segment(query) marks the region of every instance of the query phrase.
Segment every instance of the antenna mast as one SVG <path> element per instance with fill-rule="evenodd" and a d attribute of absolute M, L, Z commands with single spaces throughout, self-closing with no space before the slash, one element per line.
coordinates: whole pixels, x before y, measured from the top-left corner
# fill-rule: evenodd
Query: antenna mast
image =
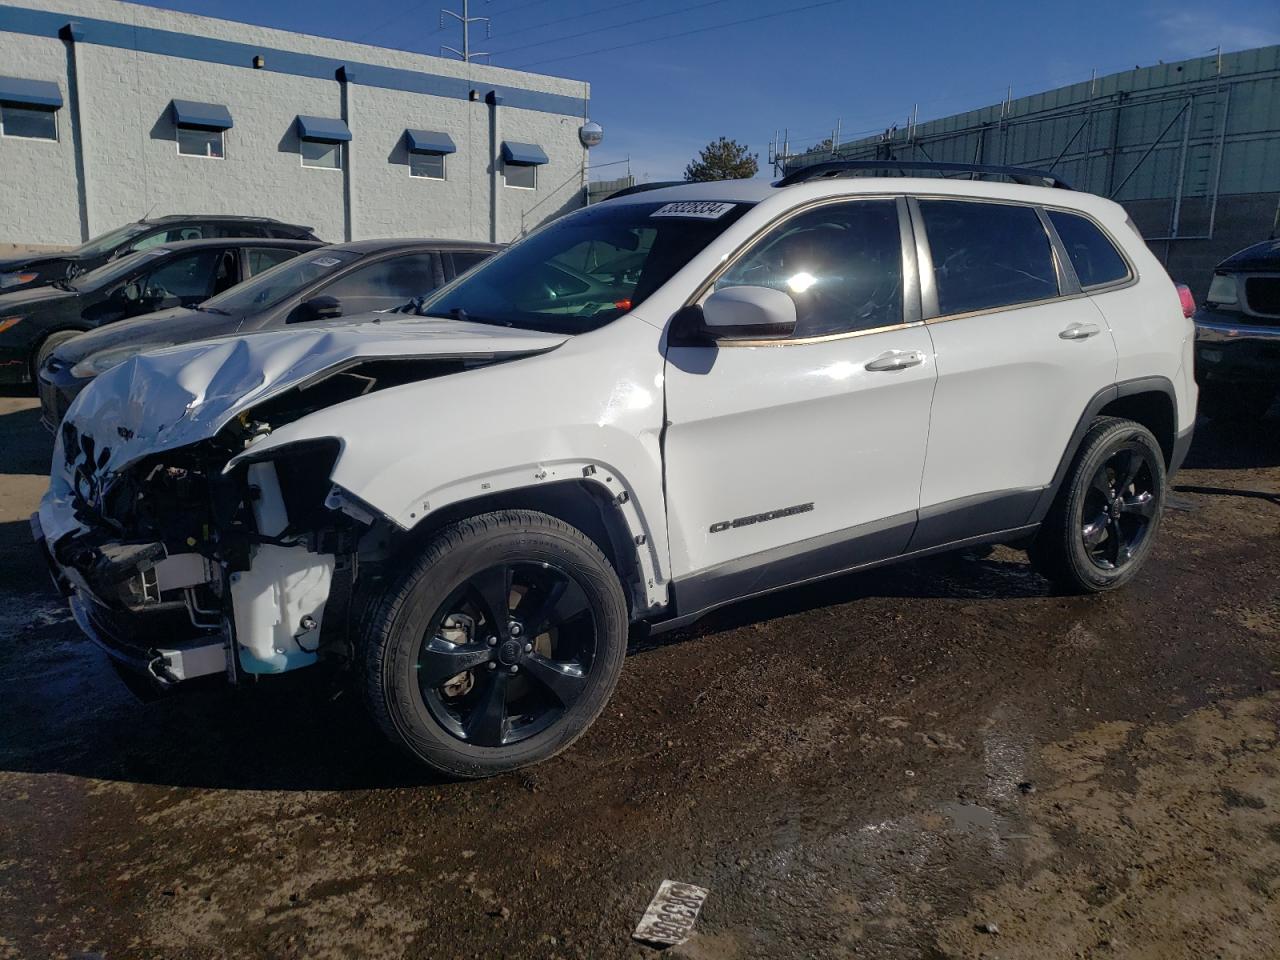
<path fill-rule="evenodd" d="M 470 24 L 484 22 L 486 31 L 486 39 L 490 38 L 490 17 L 472 17 L 469 13 L 469 0 L 462 0 L 462 15 L 448 9 L 441 9 L 440 26 L 444 29 L 446 16 L 452 17 L 461 23 L 462 30 L 462 50 L 446 45 L 441 45 L 441 51 L 455 54 L 465 62 L 469 62 L 476 57 L 490 57 L 488 52 L 471 51 L 470 40 Z"/>

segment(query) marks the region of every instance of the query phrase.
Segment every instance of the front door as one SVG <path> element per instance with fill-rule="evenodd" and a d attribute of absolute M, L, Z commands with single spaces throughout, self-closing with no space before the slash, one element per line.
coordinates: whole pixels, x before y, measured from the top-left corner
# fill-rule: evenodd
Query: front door
<path fill-rule="evenodd" d="M 915 522 L 935 378 L 929 333 L 919 321 L 914 252 L 905 202 L 875 198 L 827 203 L 796 213 L 757 240 L 721 274 L 713 286 L 758 285 L 786 291 L 797 304 L 797 327 L 791 339 L 770 343 L 722 342 L 716 345 L 669 347 L 666 368 L 667 425 L 664 446 L 673 574 L 680 613 L 898 554 L 905 548 Z"/>

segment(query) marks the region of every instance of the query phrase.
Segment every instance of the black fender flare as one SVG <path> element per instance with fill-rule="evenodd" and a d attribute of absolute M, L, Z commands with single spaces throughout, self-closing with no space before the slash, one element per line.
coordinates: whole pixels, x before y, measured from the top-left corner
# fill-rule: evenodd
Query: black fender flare
<path fill-rule="evenodd" d="M 1175 434 L 1176 427 L 1177 395 L 1172 381 L 1163 376 L 1149 376 L 1122 381 L 1099 390 L 1091 399 L 1080 416 L 1050 484 L 1041 494 L 1029 518 L 1027 523 L 1039 523 L 1043 521 L 1056 497 L 1084 437 L 1093 421 L 1107 405 L 1124 397 L 1147 393 L 1162 393 L 1167 397 L 1175 413 Z M 1175 435 L 1173 461 L 1168 465 L 1170 474 L 1179 466 L 1186 447 Z"/>

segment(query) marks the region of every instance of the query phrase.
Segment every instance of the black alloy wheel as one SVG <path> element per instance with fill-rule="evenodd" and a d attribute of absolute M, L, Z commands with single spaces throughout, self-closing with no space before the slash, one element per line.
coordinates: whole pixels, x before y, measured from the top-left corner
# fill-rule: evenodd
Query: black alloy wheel
<path fill-rule="evenodd" d="M 1133 420 L 1103 416 L 1095 420 L 1078 447 L 1052 504 L 1028 549 L 1033 565 L 1060 589 L 1070 593 L 1100 592 L 1117 588 L 1136 575 L 1151 553 L 1162 515 L 1166 481 L 1164 453 L 1151 431 Z"/>
<path fill-rule="evenodd" d="M 366 704 L 383 731 L 417 760 L 450 777 L 479 778 L 507 772 L 552 757 L 582 735 L 600 713 L 615 687 L 625 657 L 629 628 L 628 607 L 618 573 L 596 543 L 582 531 L 557 518 L 530 510 L 503 510 L 461 520 L 441 529 L 371 606 L 362 633 Z"/>
<path fill-rule="evenodd" d="M 583 696 L 595 657 L 596 621 L 582 587 L 563 569 L 545 562 L 514 562 L 497 564 L 473 575 L 444 602 L 434 615 L 417 657 L 418 680 L 424 704 L 438 723 L 458 739 L 488 748 L 520 742 L 548 728 Z"/>
<path fill-rule="evenodd" d="M 1081 536 L 1090 560 L 1101 569 L 1111 571 L 1118 570 L 1133 559 L 1149 532 L 1160 500 L 1153 487 L 1153 471 L 1141 444 L 1130 442 L 1114 452 L 1094 473 L 1082 504 Z"/>

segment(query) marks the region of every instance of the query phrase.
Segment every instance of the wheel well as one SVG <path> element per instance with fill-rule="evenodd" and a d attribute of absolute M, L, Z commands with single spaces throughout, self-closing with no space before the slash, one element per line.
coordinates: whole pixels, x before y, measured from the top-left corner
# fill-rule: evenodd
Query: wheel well
<path fill-rule="evenodd" d="M 1141 424 L 1151 431 L 1160 445 L 1167 467 L 1171 465 L 1176 437 L 1176 414 L 1173 401 L 1164 391 L 1150 390 L 1122 396 L 1111 401 L 1097 412 L 1097 416 L 1108 416 L 1128 419 Z"/>
<path fill-rule="evenodd" d="M 631 611 L 645 607 L 642 579 L 632 535 L 624 517 L 607 492 L 585 480 L 567 480 L 486 495 L 458 502 L 430 513 L 409 532 L 397 553 L 420 549 L 444 526 L 465 518 L 500 510 L 519 509 L 538 511 L 557 518 L 581 531 L 595 543 L 618 574 Z"/>
<path fill-rule="evenodd" d="M 64 327 L 47 331 L 37 341 L 32 348 L 28 360 L 28 366 L 32 383 L 39 383 L 39 372 L 37 364 L 41 351 L 50 339 L 68 332 L 74 336 L 88 331 L 78 328 Z"/>

